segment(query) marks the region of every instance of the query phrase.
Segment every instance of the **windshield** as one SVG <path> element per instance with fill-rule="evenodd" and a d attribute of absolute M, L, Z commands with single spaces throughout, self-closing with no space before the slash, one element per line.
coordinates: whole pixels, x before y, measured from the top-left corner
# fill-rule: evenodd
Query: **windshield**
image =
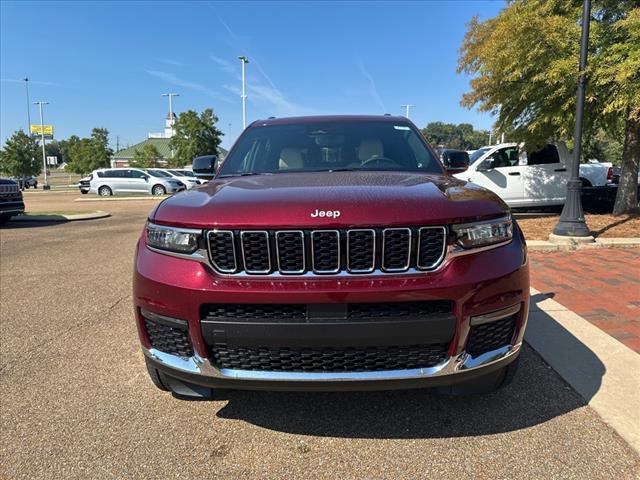
<path fill-rule="evenodd" d="M 171 172 L 173 172 L 178 175 L 182 176 L 191 177 L 195 177 L 194 173 L 192 171 L 186 170 L 171 170 Z"/>
<path fill-rule="evenodd" d="M 352 170 L 415 171 L 427 173 L 442 173 L 442 167 L 420 136 L 409 126 L 401 122 L 339 122 L 260 126 L 248 129 L 239 140 L 225 161 L 220 171 L 220 177 L 247 174 Z"/>
<path fill-rule="evenodd" d="M 169 178 L 173 177 L 168 173 L 160 170 L 152 170 L 150 169 L 146 171 L 151 175 L 155 177 L 162 178 Z"/>
<path fill-rule="evenodd" d="M 469 164 L 472 164 L 484 155 L 485 153 L 491 149 L 491 147 L 484 147 L 479 149 L 472 153 L 469 157 Z"/>
<path fill-rule="evenodd" d="M 169 173 L 175 176 L 186 176 L 185 174 L 179 171 L 173 170 L 168 170 Z"/>

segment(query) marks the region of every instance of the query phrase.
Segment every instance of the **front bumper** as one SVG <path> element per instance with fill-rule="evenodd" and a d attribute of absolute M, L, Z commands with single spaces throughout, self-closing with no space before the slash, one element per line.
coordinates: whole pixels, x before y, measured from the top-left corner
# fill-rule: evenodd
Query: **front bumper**
<path fill-rule="evenodd" d="M 10 216 L 18 215 L 23 213 L 25 209 L 24 202 L 21 200 L 13 200 L 9 201 L 0 201 L 0 215 L 12 215 Z"/>
<path fill-rule="evenodd" d="M 523 239 L 518 231 L 511 243 L 490 250 L 449 258 L 438 272 L 400 275 L 371 275 L 325 278 L 269 278 L 225 277 L 217 275 L 204 264 L 153 252 L 141 241 L 138 247 L 134 277 L 134 303 L 140 337 L 147 362 L 170 377 L 193 384 L 216 388 L 286 390 L 365 390 L 426 387 L 450 385 L 488 374 L 509 364 L 519 356 L 527 319 L 529 300 L 529 275 Z M 429 367 L 389 370 L 324 372 L 288 371 L 269 371 L 218 367 L 210 352 L 211 341 L 204 338 L 201 306 L 211 303 L 300 303 L 311 304 L 377 302 L 421 302 L 441 299 L 453 302 L 454 331 L 449 341 L 446 356 L 440 363 Z M 145 311 L 186 321 L 194 354 L 187 357 L 168 354 L 153 347 L 148 339 L 141 311 Z M 471 354 L 466 349 L 473 323 L 497 321 L 510 315 L 516 318 L 513 334 L 504 344 L 478 354 Z"/>

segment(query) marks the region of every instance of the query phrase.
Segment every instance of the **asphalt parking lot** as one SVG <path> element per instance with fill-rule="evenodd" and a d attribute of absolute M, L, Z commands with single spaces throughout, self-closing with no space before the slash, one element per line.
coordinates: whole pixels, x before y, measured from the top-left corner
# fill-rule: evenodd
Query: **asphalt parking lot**
<path fill-rule="evenodd" d="M 0 478 L 386 478 L 401 479 L 426 478 L 638 478 L 640 459 L 530 347 L 524 349 L 519 373 L 511 387 L 494 394 L 477 397 L 442 397 L 425 390 L 366 393 L 304 393 L 228 392 L 214 401 L 185 401 L 156 390 L 148 380 L 132 317 L 131 278 L 134 245 L 154 200 L 76 204 L 74 209 L 102 209 L 114 214 L 108 219 L 60 224 L 9 224 L 0 231 L 1 266 L 0 378 L 1 446 Z M 40 193 L 27 196 L 27 208 L 67 202 L 74 194 Z"/>

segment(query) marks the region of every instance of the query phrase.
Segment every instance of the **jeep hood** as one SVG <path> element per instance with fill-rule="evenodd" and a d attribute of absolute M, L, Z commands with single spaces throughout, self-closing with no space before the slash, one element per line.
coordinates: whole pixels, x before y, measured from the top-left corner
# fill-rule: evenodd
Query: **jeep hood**
<path fill-rule="evenodd" d="M 373 172 L 317 172 L 268 174 L 218 179 L 200 187 L 174 195 L 161 203 L 149 216 L 152 221 L 162 224 L 199 228 L 225 227 L 234 228 L 339 228 L 361 226 L 379 227 L 460 223 L 505 215 L 509 210 L 506 204 L 490 191 L 447 175 L 428 175 L 411 172 Z M 340 211 L 339 216 L 311 217 L 317 211 Z"/>

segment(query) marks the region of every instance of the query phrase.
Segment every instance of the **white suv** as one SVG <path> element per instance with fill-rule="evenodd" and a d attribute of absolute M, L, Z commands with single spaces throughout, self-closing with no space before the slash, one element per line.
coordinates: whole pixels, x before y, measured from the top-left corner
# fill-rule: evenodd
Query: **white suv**
<path fill-rule="evenodd" d="M 469 169 L 462 173 L 454 174 L 457 178 L 475 183 L 496 193 L 511 207 L 557 206 L 564 204 L 566 193 L 566 184 L 569 177 L 570 155 L 565 144 L 561 142 L 555 144 L 548 144 L 542 150 L 528 153 L 516 143 L 507 143 L 480 148 L 471 154 Z M 606 186 L 611 164 L 606 163 L 580 165 L 580 177 L 584 186 Z"/>
<path fill-rule="evenodd" d="M 96 193 L 102 196 L 109 196 L 120 193 L 149 193 L 155 195 L 162 195 L 175 193 L 186 189 L 185 185 L 177 180 L 136 168 L 113 168 L 111 169 L 102 169 L 92 172 L 89 187 L 90 193 Z"/>

